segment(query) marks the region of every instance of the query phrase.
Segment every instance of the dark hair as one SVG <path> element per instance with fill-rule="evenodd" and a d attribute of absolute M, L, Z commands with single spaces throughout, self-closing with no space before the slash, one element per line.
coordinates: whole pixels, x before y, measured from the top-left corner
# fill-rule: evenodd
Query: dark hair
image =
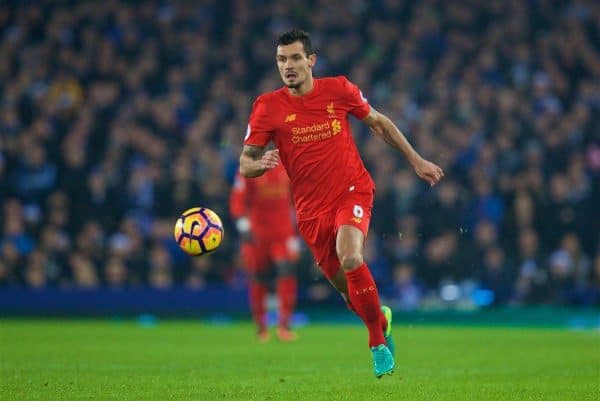
<path fill-rule="evenodd" d="M 301 42 L 304 50 L 307 56 L 313 54 L 313 51 L 309 33 L 305 31 L 298 29 L 292 29 L 280 35 L 277 41 L 277 45 L 289 45 L 295 42 Z"/>

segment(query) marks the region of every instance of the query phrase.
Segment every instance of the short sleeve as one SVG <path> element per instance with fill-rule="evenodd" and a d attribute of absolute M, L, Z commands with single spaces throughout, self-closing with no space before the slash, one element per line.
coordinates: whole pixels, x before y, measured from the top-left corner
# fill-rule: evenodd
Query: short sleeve
<path fill-rule="evenodd" d="M 365 118 L 369 114 L 370 110 L 370 106 L 367 100 L 357 86 L 344 77 L 341 77 L 342 79 L 344 99 L 347 104 L 348 109 L 350 114 L 361 120 Z"/>
<path fill-rule="evenodd" d="M 265 146 L 272 140 L 272 130 L 270 125 L 265 103 L 263 99 L 260 97 L 256 99 L 253 105 L 244 139 L 244 144 L 250 145 Z"/>

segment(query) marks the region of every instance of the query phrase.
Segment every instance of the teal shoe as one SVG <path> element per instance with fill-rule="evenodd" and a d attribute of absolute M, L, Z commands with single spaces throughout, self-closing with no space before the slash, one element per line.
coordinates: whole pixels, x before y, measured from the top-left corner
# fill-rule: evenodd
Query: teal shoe
<path fill-rule="evenodd" d="M 380 344 L 371 348 L 371 350 L 373 355 L 374 371 L 376 377 L 380 378 L 384 375 L 392 375 L 395 365 L 395 361 L 388 347 L 384 344 Z"/>
<path fill-rule="evenodd" d="M 393 357 L 395 357 L 395 346 L 394 341 L 392 335 L 392 310 L 388 306 L 382 305 L 381 310 L 383 314 L 387 321 L 387 327 L 384 333 L 384 337 L 386 341 L 387 346 L 389 349 Z"/>

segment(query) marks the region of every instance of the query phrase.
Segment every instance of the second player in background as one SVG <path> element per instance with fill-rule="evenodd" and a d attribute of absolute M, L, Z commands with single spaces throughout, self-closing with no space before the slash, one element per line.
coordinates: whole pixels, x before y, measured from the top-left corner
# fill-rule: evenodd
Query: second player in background
<path fill-rule="evenodd" d="M 284 169 L 281 165 L 256 179 L 248 179 L 237 174 L 230 198 L 230 210 L 240 235 L 242 260 L 249 277 L 249 301 L 253 319 L 257 326 L 258 341 L 267 342 L 270 338 L 266 320 L 266 300 L 273 277 L 275 280 L 275 289 L 279 306 L 279 318 L 276 334 L 281 341 L 294 341 L 297 335 L 290 329 L 290 320 L 296 304 L 297 294 L 297 280 L 295 274 L 295 266 L 299 253 L 299 240 L 296 234 L 292 206 L 290 182 Z"/>

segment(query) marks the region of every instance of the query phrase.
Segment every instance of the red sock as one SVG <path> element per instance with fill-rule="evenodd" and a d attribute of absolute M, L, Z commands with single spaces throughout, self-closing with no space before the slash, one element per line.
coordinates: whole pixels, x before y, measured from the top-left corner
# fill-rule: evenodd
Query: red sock
<path fill-rule="evenodd" d="M 387 328 L 388 323 L 387 320 L 383 314 L 381 314 L 381 328 L 383 332 L 385 332 Z M 350 302 L 346 300 L 345 302 L 348 309 L 356 314 L 358 314 L 356 310 Z"/>
<path fill-rule="evenodd" d="M 279 302 L 279 326 L 282 327 L 289 328 L 289 322 L 295 307 L 297 296 L 297 281 L 295 277 L 289 276 L 285 277 L 281 277 L 277 279 L 276 287 L 277 295 Z"/>
<path fill-rule="evenodd" d="M 350 302 L 357 314 L 363 321 L 367 327 L 369 334 L 369 348 L 381 344 L 385 344 L 385 341 L 382 329 L 382 319 L 385 320 L 380 308 L 380 304 L 376 285 L 366 264 L 364 262 L 360 267 L 352 271 L 346 273 Z"/>
<path fill-rule="evenodd" d="M 265 312 L 266 306 L 265 304 L 267 292 L 267 287 L 264 285 L 255 281 L 251 280 L 249 283 L 249 298 L 251 311 L 253 319 L 258 326 L 259 330 L 263 330 L 266 329 Z"/>

